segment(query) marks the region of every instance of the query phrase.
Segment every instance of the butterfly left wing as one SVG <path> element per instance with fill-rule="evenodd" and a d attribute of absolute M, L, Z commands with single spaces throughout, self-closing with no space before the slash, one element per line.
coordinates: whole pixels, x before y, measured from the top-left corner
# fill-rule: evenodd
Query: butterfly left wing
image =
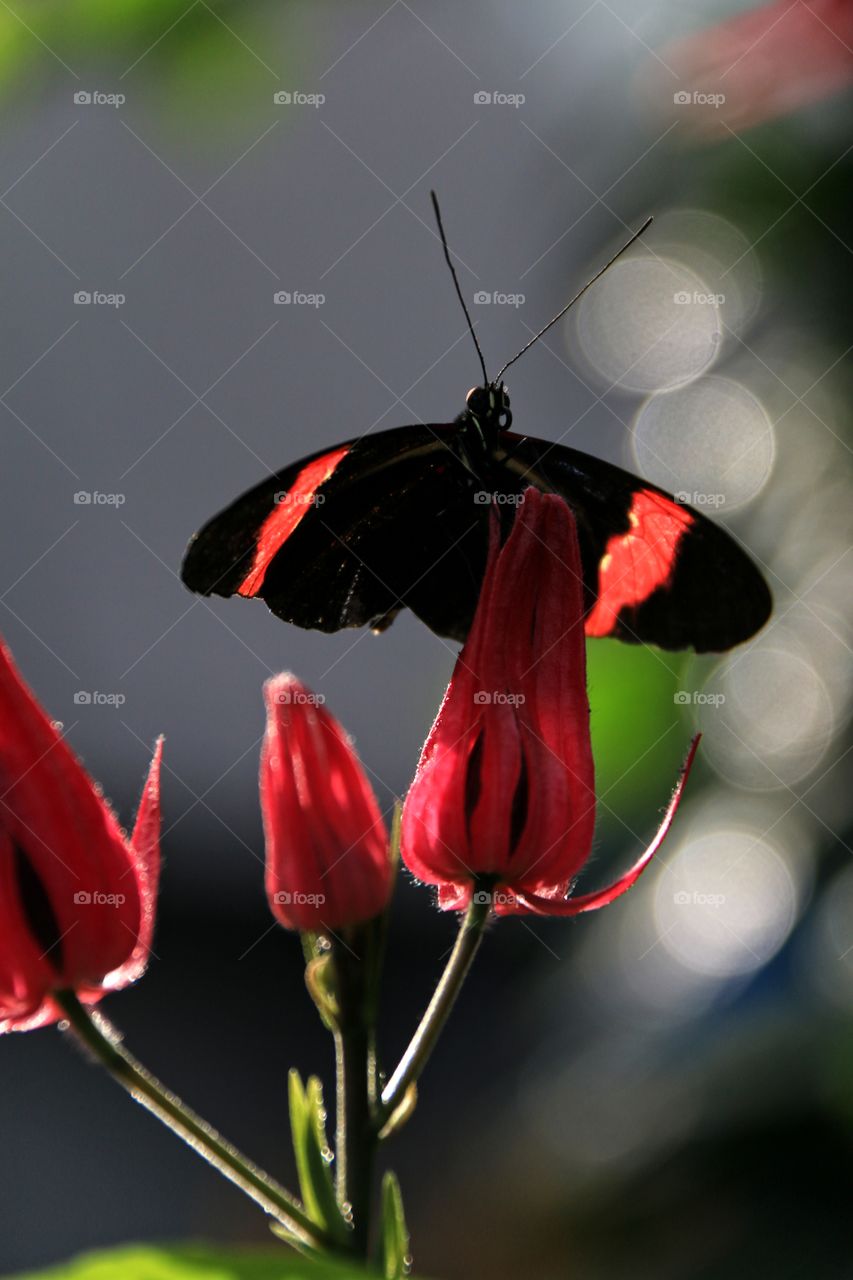
<path fill-rule="evenodd" d="M 773 601 L 760 571 L 727 530 L 660 489 L 607 462 L 561 445 L 505 432 L 501 434 L 498 461 L 511 486 L 529 484 L 561 494 L 572 507 L 578 521 L 588 606 L 586 632 L 593 637 L 612 636 L 628 642 L 651 644 L 670 650 L 693 648 L 698 652 L 723 651 L 750 638 L 768 620 Z"/>
<path fill-rule="evenodd" d="M 186 585 L 201 594 L 261 598 L 276 615 L 299 626 L 331 632 L 353 626 L 384 627 L 403 606 L 409 607 L 439 634 L 464 640 L 476 600 L 486 558 L 488 506 L 475 504 L 473 496 L 479 485 L 453 446 L 459 434 L 455 423 L 394 428 L 314 454 L 264 480 L 210 521 L 190 542 L 181 572 Z"/>

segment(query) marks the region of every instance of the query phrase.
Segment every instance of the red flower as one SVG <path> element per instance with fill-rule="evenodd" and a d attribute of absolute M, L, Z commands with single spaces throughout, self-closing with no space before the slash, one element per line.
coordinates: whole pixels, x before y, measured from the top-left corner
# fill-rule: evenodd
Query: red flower
<path fill-rule="evenodd" d="M 568 890 L 590 855 L 595 817 L 595 792 L 586 685 L 582 564 L 574 516 L 563 499 L 529 488 L 505 545 L 498 550 L 495 523 L 489 562 L 473 624 L 423 752 L 402 813 L 402 857 L 412 872 L 424 882 L 437 885 L 442 909 L 461 909 L 469 903 L 474 889 L 491 892 L 497 913 L 576 914 L 608 903 L 632 885 L 663 839 L 681 795 L 686 770 L 655 841 L 635 866 L 608 889 L 567 899 Z"/>
<path fill-rule="evenodd" d="M 673 86 L 690 97 L 698 90 L 700 109 L 678 116 L 689 128 L 712 137 L 728 137 L 727 129 L 737 132 L 792 112 L 848 87 L 853 81 L 853 6 L 849 0 L 777 0 L 739 13 L 714 26 L 664 45 L 652 75 L 652 83 L 672 94 Z M 675 72 L 678 78 L 674 83 L 669 72 Z M 683 100 L 677 91 L 674 102 Z"/>
<path fill-rule="evenodd" d="M 52 998 L 53 992 L 70 988 L 86 1003 L 96 1003 L 106 992 L 124 987 L 140 976 L 146 967 L 153 930 L 159 861 L 159 768 L 162 743 L 157 744 L 131 838 L 127 839 L 103 796 L 24 683 L 5 647 L 0 644 L 0 1031 L 25 1030 L 51 1023 L 63 1016 Z"/>
<path fill-rule="evenodd" d="M 268 722 L 261 755 L 260 793 L 266 840 L 266 890 L 272 912 L 285 927 L 305 931 L 335 930 L 367 921 L 381 913 L 390 897 L 393 870 L 389 855 L 388 835 L 374 794 L 347 734 L 322 704 L 295 676 L 286 673 L 269 680 L 264 688 Z"/>

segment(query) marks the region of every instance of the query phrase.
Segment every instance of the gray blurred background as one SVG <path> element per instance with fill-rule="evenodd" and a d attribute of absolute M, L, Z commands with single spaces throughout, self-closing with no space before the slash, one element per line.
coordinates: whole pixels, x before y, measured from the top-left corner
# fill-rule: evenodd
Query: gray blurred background
<path fill-rule="evenodd" d="M 265 908 L 256 785 L 263 679 L 289 668 L 320 693 L 352 733 L 386 810 L 405 790 L 453 663 L 453 649 L 404 613 L 386 635 L 305 633 L 277 622 L 261 603 L 191 598 L 176 576 L 187 539 L 206 518 L 269 470 L 355 433 L 456 416 L 478 369 L 433 227 L 427 193 L 435 186 L 491 372 L 505 362 L 651 212 L 655 227 L 568 319 L 511 371 L 515 427 L 627 464 L 725 521 L 765 567 L 778 607 L 763 635 L 721 661 L 592 643 L 589 674 L 602 808 L 590 886 L 625 864 L 653 829 L 695 724 L 706 732 L 701 764 L 664 855 L 626 902 L 574 924 L 500 923 L 423 1088 L 419 1112 L 388 1153 L 407 1190 L 417 1269 L 441 1276 L 724 1277 L 748 1265 L 760 1275 L 842 1277 L 849 1235 L 853 948 L 847 737 L 851 690 L 849 97 L 842 68 L 853 39 L 820 4 L 812 35 L 827 69 L 797 95 L 798 60 L 809 40 L 776 9 L 720 63 L 696 70 L 720 42 L 670 43 L 727 18 L 733 6 L 607 3 L 184 4 L 182 0 L 46 0 L 0 13 L 5 127 L 0 143 L 2 514 L 0 626 L 26 676 L 127 823 L 157 734 L 166 733 L 164 872 L 156 959 L 141 985 L 105 1006 L 145 1062 L 244 1148 L 292 1180 L 283 1100 L 287 1065 L 329 1073 L 329 1053 L 302 988 L 298 942 L 272 926 Z M 269 1237 L 254 1210 L 78 1058 L 53 1030 L 0 1044 L 0 1266 L 10 1272 L 118 1240 L 192 1237 L 263 1242 Z M 426 891 L 400 883 L 384 1029 L 389 1064 L 405 1043 L 452 937 L 454 923 L 433 913 Z M 780 103 L 767 88 L 767 59 L 791 96 Z"/>

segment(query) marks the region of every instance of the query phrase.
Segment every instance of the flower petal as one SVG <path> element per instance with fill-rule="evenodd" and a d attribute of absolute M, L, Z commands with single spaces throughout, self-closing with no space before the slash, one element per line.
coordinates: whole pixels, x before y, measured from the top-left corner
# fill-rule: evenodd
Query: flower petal
<path fill-rule="evenodd" d="M 142 974 L 147 966 L 154 929 L 160 866 L 160 778 L 163 744 L 162 736 L 157 739 L 154 752 L 142 793 L 132 834 L 129 842 L 134 858 L 134 865 L 140 902 L 140 921 L 137 942 L 132 954 L 125 964 L 105 978 L 104 986 L 110 989 L 118 989 L 136 981 Z"/>
<path fill-rule="evenodd" d="M 29 875 L 49 901 L 56 938 L 62 941 L 52 953 L 65 986 L 95 985 L 129 958 L 138 937 L 140 903 L 135 877 L 126 875 L 132 861 L 122 830 L 105 799 L 20 676 L 7 649 L 0 644 L 0 825 L 25 861 Z"/>
<path fill-rule="evenodd" d="M 288 672 L 268 681 L 264 687 L 268 721 L 261 755 L 260 792 L 266 842 L 266 891 L 272 912 L 285 927 L 301 930 L 331 930 L 364 922 L 381 913 L 391 894 L 393 871 L 388 855 L 388 833 L 375 796 L 348 736 L 318 698 Z"/>
<path fill-rule="evenodd" d="M 494 876 L 535 893 L 559 880 L 568 885 L 590 854 L 595 816 L 594 771 L 589 732 L 589 707 L 586 693 L 583 576 L 576 524 L 571 510 L 562 498 L 528 487 L 505 544 L 498 546 L 498 520 L 493 512 L 488 563 L 473 623 L 424 749 L 403 810 L 401 855 L 417 878 L 439 887 L 439 905 L 446 909 L 471 895 L 460 890 L 482 876 Z"/>
<path fill-rule="evenodd" d="M 18 673 L 8 649 L 0 643 L 0 1030 L 29 1029 L 61 1018 L 51 993 L 62 988 L 74 989 L 81 999 L 95 1003 L 107 990 L 122 986 L 141 973 L 150 943 L 156 887 L 158 806 L 157 787 L 158 749 L 143 799 L 134 845 L 129 844 L 106 800 Z"/>

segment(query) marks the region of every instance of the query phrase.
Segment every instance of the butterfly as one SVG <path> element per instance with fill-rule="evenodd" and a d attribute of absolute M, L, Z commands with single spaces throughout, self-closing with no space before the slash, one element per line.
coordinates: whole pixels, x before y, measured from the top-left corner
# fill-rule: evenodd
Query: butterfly
<path fill-rule="evenodd" d="M 451 423 L 409 425 L 358 437 L 310 455 L 269 476 L 209 521 L 191 540 L 182 567 L 182 580 L 199 594 L 263 599 L 274 614 L 290 623 L 327 632 L 364 625 L 381 632 L 406 607 L 441 636 L 464 642 L 471 623 L 486 563 L 490 514 L 496 507 L 506 532 L 528 485 L 562 496 L 575 513 L 583 563 L 586 634 L 676 650 L 723 651 L 749 638 L 766 622 L 773 604 L 761 571 L 724 528 L 659 488 L 614 465 L 566 446 L 513 432 L 509 395 L 502 379 L 506 369 L 555 323 L 648 226 L 651 218 L 549 323 L 490 380 L 450 255 L 435 193 L 432 198 L 446 258 L 480 358 L 484 381 L 468 393 L 464 411 Z"/>

